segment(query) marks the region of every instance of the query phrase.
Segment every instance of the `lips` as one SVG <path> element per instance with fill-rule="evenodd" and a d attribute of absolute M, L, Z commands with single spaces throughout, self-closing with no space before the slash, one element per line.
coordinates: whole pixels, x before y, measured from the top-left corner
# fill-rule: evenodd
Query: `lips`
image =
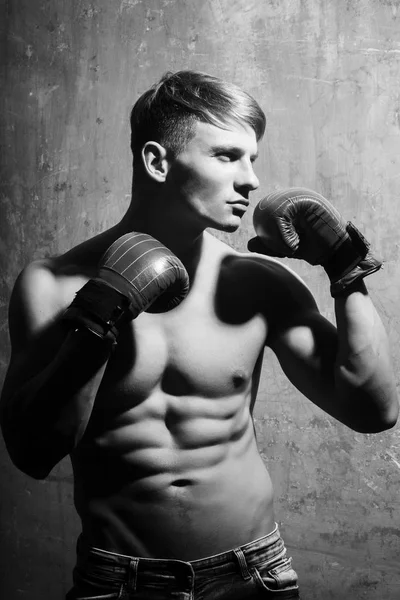
<path fill-rule="evenodd" d="M 239 199 L 231 201 L 230 200 L 229 204 L 243 206 L 241 207 L 248 208 L 249 204 L 249 201 L 244 199 Z"/>
<path fill-rule="evenodd" d="M 238 200 L 236 201 L 228 203 L 232 206 L 232 211 L 234 215 L 239 216 L 243 216 L 247 209 L 250 203 L 244 200 Z"/>

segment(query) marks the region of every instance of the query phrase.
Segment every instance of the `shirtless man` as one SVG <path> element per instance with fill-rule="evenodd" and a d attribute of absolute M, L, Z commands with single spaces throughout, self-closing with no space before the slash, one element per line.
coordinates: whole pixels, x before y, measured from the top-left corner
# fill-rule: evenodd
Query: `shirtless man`
<path fill-rule="evenodd" d="M 2 429 L 14 465 L 32 477 L 43 479 L 64 456 L 71 455 L 75 481 L 75 504 L 83 525 L 70 600 L 86 598 L 188 599 L 299 598 L 297 578 L 274 520 L 272 483 L 258 452 L 252 418 L 265 345 L 272 349 L 292 383 L 318 406 L 357 432 L 376 432 L 392 427 L 397 421 L 398 405 L 386 334 L 360 276 L 335 294 L 337 329 L 322 317 L 310 292 L 301 279 L 279 261 L 259 254 L 239 253 L 204 230 L 208 228 L 234 233 L 249 204 L 249 195 L 259 184 L 253 169 L 258 143 L 264 133 L 265 117 L 257 103 L 239 88 L 202 74 L 188 71 L 167 75 L 137 101 L 131 115 L 134 173 L 131 204 L 120 223 L 58 257 L 36 261 L 26 267 L 16 282 L 10 305 L 12 356 L 2 395 Z M 285 204 L 293 201 L 280 197 L 277 208 L 267 216 L 260 238 Z M 250 248 L 271 251 L 263 245 L 257 237 Z M 312 222 L 303 238 L 312 237 Z"/>

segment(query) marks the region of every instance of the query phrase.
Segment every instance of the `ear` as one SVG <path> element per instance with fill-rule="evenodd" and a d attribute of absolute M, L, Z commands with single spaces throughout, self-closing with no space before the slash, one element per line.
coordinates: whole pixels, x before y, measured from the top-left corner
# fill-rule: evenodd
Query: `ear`
<path fill-rule="evenodd" d="M 161 183 L 165 181 L 169 167 L 169 163 L 167 159 L 167 151 L 163 146 L 156 142 L 152 141 L 149 141 L 144 144 L 142 151 L 142 159 L 144 168 L 149 177 L 156 181 Z"/>

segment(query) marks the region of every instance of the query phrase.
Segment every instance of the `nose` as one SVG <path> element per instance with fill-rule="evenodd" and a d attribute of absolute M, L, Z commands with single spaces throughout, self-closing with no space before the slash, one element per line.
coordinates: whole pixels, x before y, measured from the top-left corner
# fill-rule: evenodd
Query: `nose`
<path fill-rule="evenodd" d="M 254 171 L 252 162 L 248 161 L 243 165 L 237 177 L 237 189 L 244 189 L 248 192 L 256 190 L 259 186 L 259 180 Z"/>

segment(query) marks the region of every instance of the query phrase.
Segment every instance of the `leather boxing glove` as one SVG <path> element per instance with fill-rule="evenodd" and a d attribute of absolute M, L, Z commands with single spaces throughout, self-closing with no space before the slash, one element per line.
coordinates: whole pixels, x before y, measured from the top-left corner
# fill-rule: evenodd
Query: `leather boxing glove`
<path fill-rule="evenodd" d="M 269 194 L 257 204 L 254 212 L 253 221 L 257 237 L 250 240 L 247 247 L 250 251 L 263 253 L 271 256 L 288 257 L 303 259 L 313 265 L 322 265 L 331 280 L 331 295 L 335 297 L 341 294 L 354 282 L 380 269 L 383 263 L 371 254 L 369 244 L 358 229 L 350 222 L 346 223 L 337 210 L 321 195 L 313 191 L 301 188 L 290 188 Z"/>
<path fill-rule="evenodd" d="M 102 338 L 115 341 L 121 326 L 135 318 L 142 312 L 150 308 L 151 312 L 165 312 L 177 306 L 187 295 L 189 288 L 189 277 L 181 261 L 167 248 L 157 240 L 145 233 L 130 232 L 117 240 L 106 250 L 99 263 L 97 275 L 86 283 L 77 293 L 73 301 L 63 315 L 63 320 L 69 322 L 73 326 L 83 326 Z"/>

